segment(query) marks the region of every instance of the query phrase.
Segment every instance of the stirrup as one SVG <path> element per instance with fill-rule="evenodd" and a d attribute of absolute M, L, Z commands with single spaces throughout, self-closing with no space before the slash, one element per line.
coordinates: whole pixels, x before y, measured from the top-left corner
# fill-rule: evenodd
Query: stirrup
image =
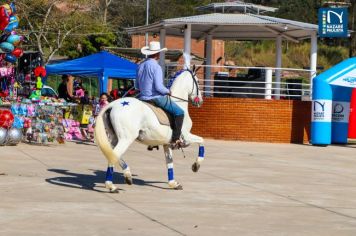
<path fill-rule="evenodd" d="M 179 139 L 174 142 L 170 144 L 170 148 L 174 150 L 182 148 L 185 148 L 189 146 L 191 144 L 187 142 L 183 139 Z"/>

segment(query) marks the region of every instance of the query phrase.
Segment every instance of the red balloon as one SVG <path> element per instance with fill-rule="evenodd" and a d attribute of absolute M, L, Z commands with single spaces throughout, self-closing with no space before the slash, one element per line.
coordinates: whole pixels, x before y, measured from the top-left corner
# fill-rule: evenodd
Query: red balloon
<path fill-rule="evenodd" d="M 46 71 L 44 67 L 40 66 L 39 66 L 35 68 L 34 71 L 34 75 L 37 77 L 45 77 L 46 75 Z"/>
<path fill-rule="evenodd" d="M 6 110 L 2 110 L 2 112 L 0 114 L 0 127 L 4 128 L 8 129 L 6 128 L 11 128 L 12 125 L 14 121 L 14 115 L 10 112 L 12 111 Z"/>
<path fill-rule="evenodd" d="M 6 12 L 6 10 L 2 5 L 0 8 L 0 30 L 4 30 L 7 26 L 9 23 L 9 17 Z"/>
<path fill-rule="evenodd" d="M 19 48 L 15 48 L 12 53 L 12 55 L 13 55 L 18 58 L 22 56 L 23 54 L 23 50 Z"/>

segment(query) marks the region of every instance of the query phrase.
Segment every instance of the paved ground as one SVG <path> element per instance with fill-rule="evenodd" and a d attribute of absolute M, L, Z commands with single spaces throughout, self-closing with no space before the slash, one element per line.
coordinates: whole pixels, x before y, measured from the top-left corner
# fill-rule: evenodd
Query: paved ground
<path fill-rule="evenodd" d="M 180 191 L 166 189 L 166 170 L 162 151 L 147 152 L 143 146 L 134 144 L 125 156 L 134 174 L 134 186 L 124 185 L 121 173 L 115 176 L 121 190 L 119 194 L 108 194 L 103 185 L 106 163 L 97 147 L 90 145 L 68 143 L 62 146 L 42 147 L 22 144 L 16 147 L 0 147 L 0 236 L 81 235 L 85 236 L 100 235 L 274 235 L 356 235 L 356 146 L 331 146 L 323 148 L 304 145 L 274 144 L 231 142 L 208 140 L 206 146 L 207 158 L 199 173 L 193 173 L 190 168 L 198 149 L 188 148 L 186 152 L 188 158 L 183 158 L 180 152 L 175 152 L 175 169 L 176 179 L 183 184 L 184 190 Z"/>

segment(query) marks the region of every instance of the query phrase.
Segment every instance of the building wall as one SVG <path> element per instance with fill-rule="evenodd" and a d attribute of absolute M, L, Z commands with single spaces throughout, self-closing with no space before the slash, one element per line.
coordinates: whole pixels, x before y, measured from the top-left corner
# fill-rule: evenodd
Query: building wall
<path fill-rule="evenodd" d="M 180 37 L 166 36 L 166 43 L 165 47 L 169 49 L 184 49 L 184 38 Z M 224 56 L 224 41 L 218 40 L 213 40 L 213 46 L 212 44 L 213 52 L 212 59 L 214 63 L 215 63 L 218 58 Z M 201 57 L 204 57 L 205 40 L 196 40 L 192 39 L 191 49 L 192 53 L 197 55 Z M 132 35 L 131 40 L 132 38 L 132 48 L 141 48 L 145 46 L 145 36 L 143 35 Z M 159 41 L 159 36 L 155 37 L 149 36 L 149 41 Z"/>
<path fill-rule="evenodd" d="M 189 112 L 193 122 L 193 126 L 192 133 L 207 138 L 227 140 L 251 141 L 260 142 L 285 143 L 308 143 L 310 135 L 311 109 L 311 103 L 303 101 L 282 100 L 246 99 L 240 98 L 205 98 L 202 108 L 189 107 Z"/>

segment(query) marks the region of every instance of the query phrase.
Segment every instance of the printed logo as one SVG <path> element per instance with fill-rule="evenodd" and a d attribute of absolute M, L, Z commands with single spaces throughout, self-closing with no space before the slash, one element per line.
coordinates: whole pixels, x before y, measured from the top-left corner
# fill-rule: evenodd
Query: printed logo
<path fill-rule="evenodd" d="M 343 78 L 343 81 L 346 82 L 350 83 L 351 84 L 355 84 L 356 82 L 356 78 L 354 77 L 346 77 L 348 78 Z"/>
<path fill-rule="evenodd" d="M 320 8 L 319 11 L 319 36 L 322 37 L 347 37 L 348 35 L 348 29 L 347 31 L 348 24 L 348 15 L 347 8 Z"/>
<path fill-rule="evenodd" d="M 312 121 L 315 122 L 331 122 L 332 105 L 332 101 L 330 100 L 314 100 L 312 104 Z"/>
<path fill-rule="evenodd" d="M 330 24 L 332 23 L 331 18 L 331 14 L 334 14 L 337 18 L 338 16 L 339 24 L 343 24 L 343 20 L 342 17 L 344 13 L 345 12 L 341 12 L 341 14 L 338 14 L 337 12 L 330 10 L 328 11 L 327 12 L 327 23 Z"/>
<path fill-rule="evenodd" d="M 333 112 L 334 113 L 342 113 L 344 110 L 344 108 L 342 104 L 337 103 L 334 105 Z"/>
<path fill-rule="evenodd" d="M 349 121 L 349 117 L 350 111 L 349 106 L 350 108 L 350 103 L 348 102 L 344 102 L 334 101 L 332 105 L 333 105 L 333 107 L 332 112 L 333 110 L 332 117 L 332 122 L 341 122 L 348 123 Z"/>
<path fill-rule="evenodd" d="M 325 102 L 322 102 L 324 103 L 318 101 L 314 101 L 314 112 L 324 112 L 325 110 Z M 316 106 L 317 105 L 319 106 Z"/>

